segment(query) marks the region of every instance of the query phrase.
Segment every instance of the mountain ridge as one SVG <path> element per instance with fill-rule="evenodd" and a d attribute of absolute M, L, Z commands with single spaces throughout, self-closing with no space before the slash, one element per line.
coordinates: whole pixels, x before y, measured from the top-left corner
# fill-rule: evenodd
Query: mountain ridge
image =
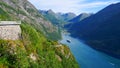
<path fill-rule="evenodd" d="M 81 13 L 81 14 L 77 16 L 70 20 L 68 21 L 71 22 L 76 23 L 81 21 L 86 18 L 94 14 L 90 13 Z"/>
<path fill-rule="evenodd" d="M 51 34 L 55 33 L 57 35 L 61 35 L 59 33 L 59 32 L 56 27 L 54 27 L 50 21 L 46 20 L 46 18 L 40 14 L 36 8 L 28 1 L 26 0 L 21 0 L 23 1 L 19 0 L 18 1 L 16 0 L 8 0 L 10 1 L 6 0 L 1 0 L 1 8 L 5 11 L 10 12 L 8 14 L 13 17 L 14 17 L 16 21 L 17 20 L 21 19 L 21 21 L 26 21 L 33 26 L 38 30 L 42 31 L 46 37 L 51 38 L 49 39 L 53 39 L 54 37 L 53 38 Z M 57 37 L 59 38 L 60 38 L 60 36 L 58 37 L 59 36 L 56 36 L 56 39 L 54 40 L 57 40 Z"/>
<path fill-rule="evenodd" d="M 73 36 L 78 37 L 81 39 L 82 39 L 86 40 L 86 44 L 87 43 L 92 47 L 97 50 L 101 51 L 110 55 L 117 58 L 120 58 L 120 52 L 119 54 L 120 45 L 119 47 L 120 42 L 119 44 L 120 40 L 119 42 L 120 37 L 119 34 L 120 36 L 119 32 L 120 34 L 119 28 L 120 30 L 119 25 L 120 27 L 119 21 L 120 23 L 119 17 L 120 19 L 120 3 L 115 3 L 117 4 L 113 4 L 108 6 L 97 13 L 77 23 L 73 24 L 72 25 L 68 30 L 68 31 L 72 33 Z M 67 27 L 70 25 L 66 26 Z"/>

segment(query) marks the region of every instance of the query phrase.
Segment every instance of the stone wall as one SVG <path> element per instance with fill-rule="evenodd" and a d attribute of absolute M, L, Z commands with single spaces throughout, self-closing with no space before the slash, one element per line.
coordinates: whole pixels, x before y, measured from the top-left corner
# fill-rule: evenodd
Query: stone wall
<path fill-rule="evenodd" d="M 21 33 L 21 31 L 20 24 L 14 24 L 12 21 L 11 23 L 13 24 L 10 24 L 10 21 L 8 25 L 6 21 L 6 24 L 4 24 L 2 25 L 1 23 L 0 28 L 0 39 L 9 40 L 16 40 L 20 39 Z"/>

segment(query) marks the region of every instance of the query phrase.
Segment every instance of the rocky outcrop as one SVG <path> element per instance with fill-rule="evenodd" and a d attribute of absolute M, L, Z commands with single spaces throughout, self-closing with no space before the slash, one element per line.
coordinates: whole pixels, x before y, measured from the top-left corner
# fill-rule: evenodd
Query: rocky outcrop
<path fill-rule="evenodd" d="M 13 21 L 13 19 L 16 20 L 20 20 L 25 23 L 27 23 L 31 25 L 37 29 L 39 31 L 43 32 L 45 36 L 49 38 L 50 37 L 52 37 L 51 33 L 52 35 L 53 33 L 56 34 L 58 33 L 58 29 L 52 25 L 52 23 L 44 18 L 34 6 L 27 0 L 1 0 L 0 3 L 0 9 L 1 9 L 6 12 L 7 15 L 8 14 L 10 18 L 11 16 Z M 5 20 L 6 18 L 5 19 L 1 19 L 2 16 L 0 16 L 0 20 Z M 1 11 L 0 15 L 1 15 L 3 14 Z M 4 17 L 5 14 L 3 15 Z"/>

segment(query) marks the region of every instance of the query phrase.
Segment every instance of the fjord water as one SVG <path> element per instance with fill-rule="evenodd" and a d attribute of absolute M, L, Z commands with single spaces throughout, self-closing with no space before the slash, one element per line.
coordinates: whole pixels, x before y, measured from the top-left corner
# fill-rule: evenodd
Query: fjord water
<path fill-rule="evenodd" d="M 63 34 L 62 36 L 63 38 L 60 42 L 69 46 L 70 49 L 77 61 L 80 66 L 80 68 L 120 68 L 120 60 L 107 55 L 97 51 L 93 49 L 84 43 L 82 42 L 84 41 L 81 41 L 68 35 Z M 66 41 L 67 39 L 71 40 L 71 43 L 70 43 Z"/>

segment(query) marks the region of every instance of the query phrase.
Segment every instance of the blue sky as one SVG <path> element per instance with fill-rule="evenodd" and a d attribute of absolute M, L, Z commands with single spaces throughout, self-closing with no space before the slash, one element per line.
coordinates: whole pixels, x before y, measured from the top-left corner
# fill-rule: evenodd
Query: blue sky
<path fill-rule="evenodd" d="M 63 12 L 61 13 L 73 12 L 77 14 L 84 13 L 82 12 L 91 13 L 95 13 L 102 9 L 110 4 L 111 4 L 115 3 L 120 2 L 120 0 L 27 0 L 30 1 L 37 9 L 46 10 L 52 9 L 54 12 Z"/>

